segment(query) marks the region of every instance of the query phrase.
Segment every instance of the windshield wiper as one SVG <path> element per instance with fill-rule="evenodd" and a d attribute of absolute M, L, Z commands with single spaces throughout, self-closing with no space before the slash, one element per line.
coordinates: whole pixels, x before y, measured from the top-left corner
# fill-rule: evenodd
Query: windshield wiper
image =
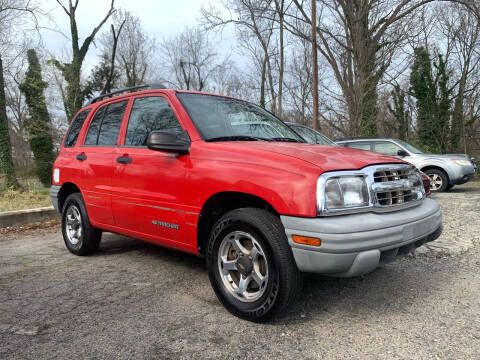
<path fill-rule="evenodd" d="M 209 142 L 224 141 L 263 141 L 267 140 L 262 138 L 249 136 L 239 135 L 234 135 L 232 136 L 226 136 L 216 137 L 205 140 L 205 141 Z"/>
<path fill-rule="evenodd" d="M 276 138 L 271 138 L 267 140 L 269 141 L 286 142 L 302 142 L 302 141 L 292 138 L 286 138 L 278 137 Z"/>

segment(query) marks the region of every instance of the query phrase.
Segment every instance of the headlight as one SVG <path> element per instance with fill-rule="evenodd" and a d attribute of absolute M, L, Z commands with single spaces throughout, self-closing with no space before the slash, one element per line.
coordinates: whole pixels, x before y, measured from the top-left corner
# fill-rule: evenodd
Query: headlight
<path fill-rule="evenodd" d="M 459 165 L 466 166 L 472 166 L 472 164 L 469 160 L 459 159 L 452 159 L 451 161 Z"/>
<path fill-rule="evenodd" d="M 364 176 L 339 176 L 337 177 L 332 177 L 325 180 L 325 183 L 319 183 L 319 187 L 317 192 L 318 196 L 317 202 L 319 212 L 367 206 L 369 205 L 369 197 L 366 182 Z"/>

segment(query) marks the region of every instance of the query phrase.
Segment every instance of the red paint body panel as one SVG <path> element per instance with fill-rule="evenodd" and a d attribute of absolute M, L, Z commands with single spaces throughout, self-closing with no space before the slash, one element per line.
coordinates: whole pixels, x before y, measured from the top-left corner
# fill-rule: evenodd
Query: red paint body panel
<path fill-rule="evenodd" d="M 369 165 L 385 163 L 403 163 L 399 159 L 356 149 L 296 143 L 248 141 L 228 142 L 204 142 L 178 99 L 174 90 L 147 90 L 117 97 L 91 105 L 92 110 L 84 124 L 75 147 L 62 149 L 53 167 L 61 170 L 59 185 L 72 182 L 81 190 L 90 220 L 95 227 L 197 254 L 197 225 L 202 207 L 211 196 L 223 192 L 239 192 L 254 195 L 266 201 L 280 214 L 307 217 L 316 217 L 316 187 L 318 176 L 327 171 L 359 169 Z M 191 140 L 190 154 L 180 155 L 150 150 L 145 147 L 129 147 L 123 146 L 130 111 L 132 107 L 133 99 L 147 96 L 164 96 L 168 101 L 183 129 L 187 131 Z M 82 146 L 89 124 L 96 110 L 104 104 L 131 98 L 124 115 L 117 146 L 108 147 L 92 146 Z M 116 161 L 119 156 L 129 156 L 133 161 L 129 164 L 121 164 Z M 88 158 L 84 161 L 76 160 L 76 155 L 84 153 Z M 170 226 L 158 226 L 155 222 L 160 220 Z"/>

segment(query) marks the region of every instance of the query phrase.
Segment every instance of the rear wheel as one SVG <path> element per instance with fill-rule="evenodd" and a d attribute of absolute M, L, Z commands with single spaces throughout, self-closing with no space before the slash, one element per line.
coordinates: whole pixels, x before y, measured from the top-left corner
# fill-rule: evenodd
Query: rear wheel
<path fill-rule="evenodd" d="M 97 250 L 101 240 L 102 232 L 98 229 L 93 227 L 90 223 L 82 197 L 80 193 L 75 193 L 70 195 L 69 195 L 65 201 L 62 212 L 62 232 L 65 243 L 69 251 L 77 255 L 89 255 Z"/>
<path fill-rule="evenodd" d="M 302 275 L 296 267 L 282 224 L 278 218 L 265 210 L 254 208 L 245 208 L 231 211 L 222 217 L 215 225 L 209 239 L 207 254 L 207 263 L 210 281 L 217 296 L 224 306 L 236 316 L 253 321 L 265 321 L 286 309 L 293 301 L 302 284 Z"/>
<path fill-rule="evenodd" d="M 446 173 L 442 170 L 438 169 L 430 169 L 425 171 L 425 172 L 429 177 L 431 182 L 430 185 L 430 190 L 433 192 L 442 192 L 446 190 L 449 183 L 448 177 Z"/>

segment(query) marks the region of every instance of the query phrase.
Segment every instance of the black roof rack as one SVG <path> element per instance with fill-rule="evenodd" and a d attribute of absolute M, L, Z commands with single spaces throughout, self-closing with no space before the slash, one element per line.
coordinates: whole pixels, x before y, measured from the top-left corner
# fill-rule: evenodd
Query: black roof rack
<path fill-rule="evenodd" d="M 87 102 L 87 105 L 89 105 L 105 99 L 108 98 L 112 97 L 116 95 L 138 91 L 142 89 L 165 89 L 166 87 L 160 84 L 143 84 L 145 85 L 141 85 L 120 89 L 113 92 L 101 95 L 93 98 Z"/>
<path fill-rule="evenodd" d="M 336 138 L 335 141 L 346 141 L 365 140 L 389 140 L 393 139 L 394 140 L 398 140 L 395 138 L 389 137 L 373 136 L 371 137 L 350 137 L 340 138 Z"/>

